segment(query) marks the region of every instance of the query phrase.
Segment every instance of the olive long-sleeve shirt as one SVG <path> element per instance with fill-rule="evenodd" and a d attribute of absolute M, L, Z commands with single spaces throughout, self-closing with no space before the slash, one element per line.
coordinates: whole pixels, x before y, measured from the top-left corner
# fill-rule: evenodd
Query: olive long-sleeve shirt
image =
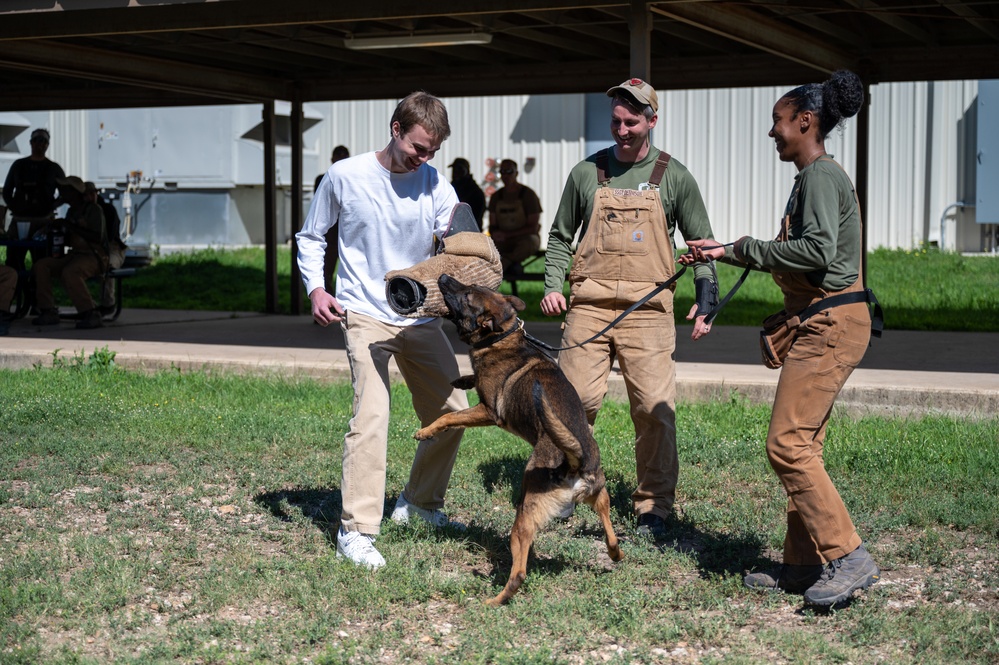
<path fill-rule="evenodd" d="M 545 294 L 562 291 L 565 274 L 573 255 L 572 243 L 578 231 L 581 239 L 586 233 L 593 213 L 594 195 L 598 188 L 595 153 L 577 164 L 570 172 L 549 234 L 545 265 Z M 678 228 L 685 239 L 713 239 L 708 215 L 696 181 L 683 164 L 671 157 L 659 189 L 662 204 L 667 216 L 668 232 L 675 249 L 674 232 Z M 615 159 L 613 150 L 609 150 L 608 163 L 609 187 L 617 189 L 637 189 L 649 180 L 660 152 L 653 146 L 645 158 L 636 163 L 623 163 Z M 695 277 L 713 279 L 710 267 L 698 264 L 695 268 Z"/>
<path fill-rule="evenodd" d="M 788 238 L 782 242 L 744 237 L 735 243 L 735 260 L 756 269 L 772 272 L 804 272 L 811 284 L 829 291 L 839 291 L 852 285 L 858 277 L 861 257 L 861 221 L 852 183 L 844 170 L 830 156 L 817 159 L 798 173 L 784 215 L 790 215 Z"/>

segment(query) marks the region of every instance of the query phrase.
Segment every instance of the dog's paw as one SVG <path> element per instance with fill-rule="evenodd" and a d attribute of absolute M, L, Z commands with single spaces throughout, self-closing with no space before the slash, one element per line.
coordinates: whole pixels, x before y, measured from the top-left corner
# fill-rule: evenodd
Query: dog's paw
<path fill-rule="evenodd" d="M 474 375 L 466 375 L 452 381 L 451 384 L 454 388 L 462 390 L 472 390 L 475 386 L 475 379 Z"/>
<path fill-rule="evenodd" d="M 417 431 L 414 435 L 414 439 L 420 441 L 427 440 L 431 438 L 435 435 L 430 428 L 426 427 Z"/>

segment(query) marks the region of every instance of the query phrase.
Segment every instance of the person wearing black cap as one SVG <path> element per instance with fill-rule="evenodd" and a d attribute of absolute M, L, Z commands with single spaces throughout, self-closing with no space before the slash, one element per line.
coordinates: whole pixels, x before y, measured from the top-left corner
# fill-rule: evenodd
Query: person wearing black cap
<path fill-rule="evenodd" d="M 561 346 L 568 348 L 592 337 L 621 313 L 675 273 L 673 234 L 678 228 L 685 239 L 712 238 L 712 228 L 696 181 L 682 164 L 650 144 L 649 135 L 658 120 L 658 99 L 653 85 L 634 77 L 606 91 L 611 100 L 610 126 L 615 145 L 586 158 L 571 170 L 551 229 L 546 252 L 545 294 L 540 307 L 547 316 L 567 312 Z M 591 426 L 601 405 L 612 365 L 617 359 L 627 387 L 635 431 L 637 487 L 631 496 L 639 533 L 661 536 L 666 532 L 666 521 L 673 513 L 679 465 L 676 443 L 675 418 L 676 385 L 674 356 L 676 341 L 672 290 L 666 289 L 630 314 L 606 334 L 581 347 L 563 350 L 558 363 L 581 397 Z M 709 265 L 695 266 L 696 303 L 686 318 L 695 320 L 692 338 L 697 340 L 710 330 L 703 320 L 717 299 L 717 288 Z M 569 307 L 562 293 L 564 276 L 571 259 Z M 574 257 L 571 246 L 578 230 L 580 237 Z"/>
<path fill-rule="evenodd" d="M 460 202 L 467 203 L 472 209 L 478 228 L 482 230 L 484 213 L 486 208 L 485 195 L 472 176 L 468 160 L 458 157 L 449 166 L 452 171 L 452 178 L 451 183 L 455 190 Z"/>
<path fill-rule="evenodd" d="M 11 229 L 17 229 L 16 221 L 30 221 L 29 237 L 33 236 L 50 222 L 57 204 L 57 180 L 66 176 L 60 165 L 46 157 L 50 139 L 49 131 L 39 127 L 33 131 L 30 137 L 31 155 L 14 161 L 7 174 L 3 188 L 3 198 L 12 215 Z M 6 264 L 23 272 L 26 249 L 8 247 Z M 33 249 L 31 253 L 33 264 L 42 256 Z"/>
<path fill-rule="evenodd" d="M 106 272 L 108 264 L 108 243 L 104 217 L 100 207 L 95 203 L 85 199 L 86 186 L 83 180 L 75 175 L 57 180 L 61 199 L 70 206 L 65 216 L 66 234 L 66 245 L 71 246 L 71 251 L 61 256 L 51 256 L 39 260 L 32 269 L 36 285 L 36 302 L 41 314 L 32 320 L 33 325 L 54 325 L 60 323 L 60 319 L 53 292 L 53 281 L 59 277 L 79 316 L 76 327 L 82 329 L 102 327 L 101 314 L 86 284 L 87 279 L 100 276 Z"/>
<path fill-rule="evenodd" d="M 335 291 L 335 281 L 337 264 L 339 260 L 337 229 L 333 228 L 326 234 L 326 251 L 324 263 L 324 273 L 326 290 L 331 293 Z M 336 145 L 331 154 L 331 165 L 350 157 L 349 149 L 343 145 Z M 318 191 L 320 184 L 327 173 L 325 172 L 316 177 L 314 185 L 314 193 Z"/>

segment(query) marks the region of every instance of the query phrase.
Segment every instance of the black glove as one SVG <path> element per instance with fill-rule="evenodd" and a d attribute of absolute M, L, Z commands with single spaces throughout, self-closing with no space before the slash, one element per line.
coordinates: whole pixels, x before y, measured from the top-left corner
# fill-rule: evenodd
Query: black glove
<path fill-rule="evenodd" d="M 695 297 L 697 308 L 696 317 L 705 316 L 719 303 L 719 293 L 717 284 L 707 278 L 695 278 L 694 282 L 695 286 Z"/>

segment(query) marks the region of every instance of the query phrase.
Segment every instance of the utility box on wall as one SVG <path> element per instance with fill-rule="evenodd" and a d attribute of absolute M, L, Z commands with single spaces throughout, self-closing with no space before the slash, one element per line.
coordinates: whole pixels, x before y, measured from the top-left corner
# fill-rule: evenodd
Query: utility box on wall
<path fill-rule="evenodd" d="M 978 224 L 999 224 L 999 158 L 999 80 L 984 80 L 979 82 L 977 123 L 976 184 L 976 220 Z"/>

